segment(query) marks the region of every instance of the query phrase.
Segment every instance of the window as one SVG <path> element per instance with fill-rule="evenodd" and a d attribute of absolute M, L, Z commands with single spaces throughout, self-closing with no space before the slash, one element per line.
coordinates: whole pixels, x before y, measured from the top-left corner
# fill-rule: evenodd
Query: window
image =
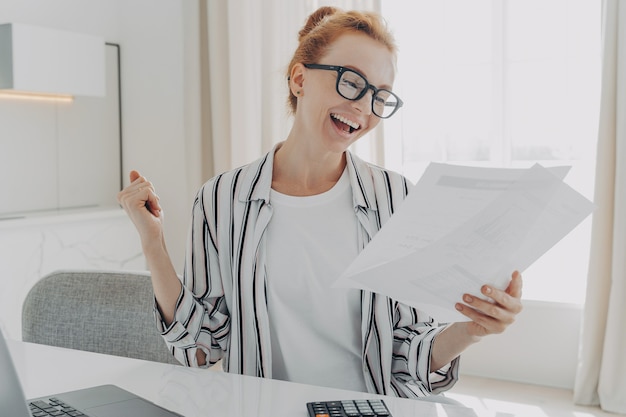
<path fill-rule="evenodd" d="M 592 0 L 446 0 L 395 0 L 382 2 L 382 11 L 395 33 L 399 48 L 398 72 L 394 89 L 406 104 L 399 113 L 385 122 L 385 166 L 402 173 L 415 183 L 430 161 L 500 167 L 527 167 L 538 161 L 544 166 L 572 165 L 565 181 L 589 199 L 593 198 L 595 154 L 599 108 L 601 40 L 600 2 Z M 524 272 L 524 298 L 560 302 L 583 303 L 586 283 L 591 221 L 590 217 Z"/>

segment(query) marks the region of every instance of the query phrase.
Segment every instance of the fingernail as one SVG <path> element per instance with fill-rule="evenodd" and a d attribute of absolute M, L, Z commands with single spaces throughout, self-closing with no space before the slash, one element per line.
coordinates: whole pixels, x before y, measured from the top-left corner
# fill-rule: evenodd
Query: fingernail
<path fill-rule="evenodd" d="M 491 287 L 486 286 L 483 288 L 483 292 L 486 294 L 491 294 L 492 290 Z"/>
<path fill-rule="evenodd" d="M 461 304 L 457 303 L 456 305 L 455 303 L 455 307 L 458 311 L 462 311 L 463 310 L 463 306 Z"/>
<path fill-rule="evenodd" d="M 467 294 L 463 296 L 464 300 L 468 303 L 472 303 L 473 301 L 473 297 L 469 295 L 467 295 Z"/>

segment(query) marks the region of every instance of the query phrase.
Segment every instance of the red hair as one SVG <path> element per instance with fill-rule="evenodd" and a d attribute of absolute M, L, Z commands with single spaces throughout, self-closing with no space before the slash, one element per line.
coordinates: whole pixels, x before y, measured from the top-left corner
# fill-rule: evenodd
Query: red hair
<path fill-rule="evenodd" d="M 317 63 L 326 52 L 328 48 L 340 35 L 351 32 L 363 33 L 387 47 L 394 55 L 397 49 L 395 41 L 384 20 L 379 14 L 373 12 L 345 11 L 332 7 L 324 6 L 318 9 L 309 16 L 304 26 L 299 32 L 299 44 L 287 69 L 288 78 L 295 64 L 300 63 Z M 288 99 L 289 110 L 294 114 L 297 106 L 297 97 L 290 91 Z"/>

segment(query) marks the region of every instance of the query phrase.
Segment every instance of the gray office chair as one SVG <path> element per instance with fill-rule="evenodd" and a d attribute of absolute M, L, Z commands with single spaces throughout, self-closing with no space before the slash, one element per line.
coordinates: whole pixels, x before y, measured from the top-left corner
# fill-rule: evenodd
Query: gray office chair
<path fill-rule="evenodd" d="M 179 364 L 169 352 L 154 323 L 153 310 L 153 294 L 149 274 L 122 272 L 80 271 L 58 271 L 45 276 L 30 290 L 23 304 L 22 319 L 22 337 L 23 341 L 95 352 L 174 364 Z"/>

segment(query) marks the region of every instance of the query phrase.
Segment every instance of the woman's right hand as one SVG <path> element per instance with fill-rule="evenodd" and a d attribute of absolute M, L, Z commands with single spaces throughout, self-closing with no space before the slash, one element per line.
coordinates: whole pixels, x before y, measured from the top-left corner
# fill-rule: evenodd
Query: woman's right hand
<path fill-rule="evenodd" d="M 130 173 L 130 184 L 117 194 L 117 200 L 126 212 L 138 231 L 144 246 L 152 242 L 161 242 L 163 235 L 163 211 L 160 205 L 158 197 L 152 184 L 138 172 L 133 169 Z"/>

